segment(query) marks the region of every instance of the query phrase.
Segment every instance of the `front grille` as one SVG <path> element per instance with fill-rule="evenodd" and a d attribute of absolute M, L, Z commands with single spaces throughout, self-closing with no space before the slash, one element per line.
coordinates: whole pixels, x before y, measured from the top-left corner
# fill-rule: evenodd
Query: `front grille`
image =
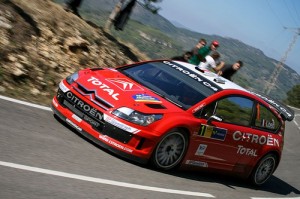
<path fill-rule="evenodd" d="M 74 106 L 75 105 L 71 105 L 67 100 L 64 100 L 63 103 L 66 107 L 82 119 L 90 124 L 93 128 L 97 130 L 102 131 L 104 123 L 104 121 L 100 121 L 94 118 L 92 118 L 85 114 Z"/>
<path fill-rule="evenodd" d="M 105 123 L 103 119 L 103 113 L 101 112 L 97 109 L 91 106 L 83 101 L 75 95 L 69 91 L 70 92 L 63 93 L 60 89 L 57 94 L 57 98 L 59 102 L 63 107 L 67 108 L 74 113 L 79 117 L 91 125 L 91 126 L 99 131 L 102 131 L 104 123 Z"/>
<path fill-rule="evenodd" d="M 132 134 L 117 127 L 111 124 L 106 122 L 103 129 L 103 134 L 108 136 L 123 143 L 128 143 L 131 139 L 133 135 L 134 134 Z"/>
<path fill-rule="evenodd" d="M 59 89 L 57 93 L 57 99 L 58 101 L 63 107 L 67 108 L 83 120 L 90 124 L 94 129 L 104 135 L 106 135 L 110 137 L 123 143 L 128 143 L 131 139 L 133 135 L 133 134 L 130 133 L 119 128 L 104 121 L 103 117 L 103 113 L 89 105 L 83 101 L 75 95 L 69 91 L 65 93 L 64 93 Z M 93 109 L 92 111 L 90 110 Z"/>

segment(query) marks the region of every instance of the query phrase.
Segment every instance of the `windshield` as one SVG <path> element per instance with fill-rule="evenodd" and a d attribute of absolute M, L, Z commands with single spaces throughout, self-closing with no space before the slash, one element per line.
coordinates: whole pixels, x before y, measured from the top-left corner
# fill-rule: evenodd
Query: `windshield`
<path fill-rule="evenodd" d="M 172 102 L 182 108 L 187 109 L 214 93 L 218 90 L 213 83 L 197 74 L 197 73 L 190 70 L 183 66 L 172 63 L 172 62 L 165 61 L 163 62 L 151 62 L 126 68 L 120 68 L 119 71 L 148 88 L 150 89 L 159 95 Z"/>

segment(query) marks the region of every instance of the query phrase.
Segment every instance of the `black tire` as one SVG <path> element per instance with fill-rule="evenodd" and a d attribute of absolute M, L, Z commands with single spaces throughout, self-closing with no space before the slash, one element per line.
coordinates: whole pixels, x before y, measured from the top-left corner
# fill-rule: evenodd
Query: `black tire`
<path fill-rule="evenodd" d="M 276 155 L 274 154 L 269 154 L 265 156 L 264 156 L 257 164 L 251 174 L 250 179 L 253 184 L 257 186 L 259 186 L 263 184 L 268 180 L 275 170 L 277 166 L 278 162 L 278 159 Z"/>
<path fill-rule="evenodd" d="M 169 170 L 175 167 L 180 163 L 184 156 L 186 152 L 188 145 L 188 140 L 186 134 L 178 130 L 173 130 L 165 135 L 157 145 L 153 153 L 151 158 L 151 162 L 153 165 L 155 167 L 162 170 Z"/>

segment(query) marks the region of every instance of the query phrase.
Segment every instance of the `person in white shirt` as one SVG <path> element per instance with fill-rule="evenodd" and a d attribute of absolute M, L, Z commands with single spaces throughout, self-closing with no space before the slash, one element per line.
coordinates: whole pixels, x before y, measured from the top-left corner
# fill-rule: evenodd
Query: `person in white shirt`
<path fill-rule="evenodd" d="M 220 71 L 223 67 L 225 63 L 222 60 L 221 62 L 219 61 L 220 55 L 217 51 L 214 51 L 211 55 L 207 55 L 205 58 L 206 61 L 204 62 L 199 62 L 201 63 L 197 66 L 198 68 L 199 69 L 203 71 L 212 71 L 216 73 Z"/>

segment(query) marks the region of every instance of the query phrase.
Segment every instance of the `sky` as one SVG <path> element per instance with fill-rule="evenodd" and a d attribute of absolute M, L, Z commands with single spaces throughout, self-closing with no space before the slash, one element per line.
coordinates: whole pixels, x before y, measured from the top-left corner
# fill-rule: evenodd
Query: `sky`
<path fill-rule="evenodd" d="M 160 3 L 156 5 L 160 6 L 159 14 L 170 21 L 179 23 L 189 29 L 200 33 L 217 35 L 237 39 L 247 44 L 263 51 L 266 55 L 279 61 L 287 54 L 286 64 L 300 74 L 300 0 L 164 0 Z M 296 42 L 289 48 L 295 36 L 297 38 Z"/>

